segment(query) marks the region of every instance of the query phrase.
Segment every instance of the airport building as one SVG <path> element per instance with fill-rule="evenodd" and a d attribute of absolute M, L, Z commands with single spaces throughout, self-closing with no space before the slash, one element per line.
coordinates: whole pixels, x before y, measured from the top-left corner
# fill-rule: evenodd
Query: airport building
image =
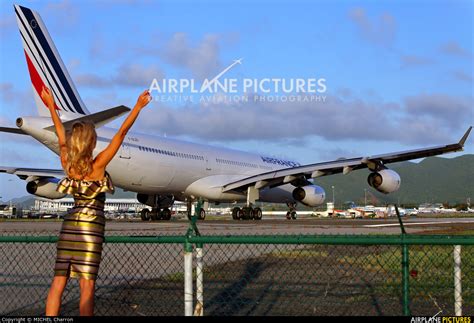
<path fill-rule="evenodd" d="M 74 205 L 74 198 L 64 198 L 55 200 L 37 197 L 35 200 L 35 203 L 33 208 L 35 212 L 40 213 L 60 213 L 65 212 L 69 209 Z M 107 198 L 104 209 L 105 212 L 114 213 L 137 213 L 147 206 L 139 202 L 134 198 Z"/>

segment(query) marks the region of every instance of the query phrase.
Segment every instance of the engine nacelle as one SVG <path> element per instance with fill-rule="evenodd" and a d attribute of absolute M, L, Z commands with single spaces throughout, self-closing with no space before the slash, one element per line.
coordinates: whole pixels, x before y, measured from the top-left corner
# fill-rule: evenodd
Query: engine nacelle
<path fill-rule="evenodd" d="M 371 173 L 368 177 L 368 184 L 374 188 L 378 191 L 386 194 L 391 193 L 396 191 L 400 188 L 401 180 L 399 174 L 392 170 L 388 169 L 384 169 L 377 172 Z"/>
<path fill-rule="evenodd" d="M 325 199 L 325 193 L 324 189 L 316 185 L 305 185 L 307 186 L 298 187 L 293 190 L 292 195 L 294 199 L 308 206 L 315 206 L 319 205 L 323 203 Z"/>
<path fill-rule="evenodd" d="M 27 183 L 26 188 L 27 192 L 34 195 L 50 199 L 59 199 L 65 197 L 66 194 L 58 192 L 56 190 L 59 179 L 53 178 L 42 178 L 42 179 L 31 181 Z"/>

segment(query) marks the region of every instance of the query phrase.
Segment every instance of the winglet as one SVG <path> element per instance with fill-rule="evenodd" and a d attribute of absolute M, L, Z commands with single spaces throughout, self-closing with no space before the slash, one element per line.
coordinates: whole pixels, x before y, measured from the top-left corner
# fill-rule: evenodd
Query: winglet
<path fill-rule="evenodd" d="M 461 146 L 464 146 L 464 144 L 468 137 L 472 129 L 472 126 L 469 127 L 469 128 L 463 136 L 459 142 L 460 147 Z"/>

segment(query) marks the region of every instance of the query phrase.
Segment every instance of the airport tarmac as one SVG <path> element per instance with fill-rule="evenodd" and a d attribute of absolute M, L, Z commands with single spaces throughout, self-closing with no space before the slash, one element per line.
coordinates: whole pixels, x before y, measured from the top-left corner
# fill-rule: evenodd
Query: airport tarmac
<path fill-rule="evenodd" d="M 397 218 L 373 219 L 345 219 L 323 218 L 302 218 L 294 220 L 289 220 L 272 217 L 267 217 L 260 221 L 206 220 L 196 222 L 201 235 L 260 235 L 299 234 L 304 235 L 323 234 L 399 234 L 401 229 Z M 147 236 L 154 235 L 181 235 L 186 233 L 189 225 L 188 221 L 183 219 L 168 221 L 145 222 L 138 220 L 115 220 L 107 221 L 106 228 L 106 235 L 143 235 Z M 457 233 L 468 230 L 474 230 L 474 217 L 449 218 L 409 217 L 402 218 L 406 232 L 410 234 L 445 233 Z M 12 235 L 26 235 L 30 234 L 37 235 L 53 235 L 59 232 L 61 225 L 61 221 L 46 221 L 37 220 L 33 221 L 8 221 L 0 222 L 1 231 L 5 234 Z"/>

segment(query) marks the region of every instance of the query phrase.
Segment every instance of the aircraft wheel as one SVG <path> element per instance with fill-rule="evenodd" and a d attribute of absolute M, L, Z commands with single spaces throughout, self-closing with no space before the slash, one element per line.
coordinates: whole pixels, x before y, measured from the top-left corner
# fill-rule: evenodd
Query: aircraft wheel
<path fill-rule="evenodd" d="M 254 219 L 257 220 L 261 220 L 262 218 L 262 212 L 261 208 L 255 208 L 253 211 L 254 215 Z"/>
<path fill-rule="evenodd" d="M 241 209 L 238 207 L 234 207 L 232 211 L 232 218 L 235 220 L 240 220 L 241 216 Z"/>
<path fill-rule="evenodd" d="M 244 220 L 244 213 L 243 209 L 239 209 L 238 214 L 238 219 L 240 220 Z"/>
<path fill-rule="evenodd" d="M 152 208 L 152 210 L 150 214 L 150 217 L 152 221 L 156 221 L 161 218 L 159 210 L 160 209 Z"/>
<path fill-rule="evenodd" d="M 291 220 L 291 213 L 288 211 L 286 214 L 286 219 Z"/>
<path fill-rule="evenodd" d="M 170 209 L 166 208 L 165 207 L 161 213 L 161 218 L 164 220 L 170 220 L 171 218 L 171 213 Z"/>
<path fill-rule="evenodd" d="M 142 221 L 149 221 L 150 219 L 150 210 L 147 208 L 143 208 L 145 209 L 142 209 L 140 214 Z"/>
<path fill-rule="evenodd" d="M 202 207 L 201 210 L 200 210 L 198 219 L 203 220 L 204 220 L 206 216 L 206 212 Z"/>
<path fill-rule="evenodd" d="M 242 210 L 242 219 L 244 220 L 248 220 L 253 218 L 253 211 L 251 207 L 243 207 Z"/>
<path fill-rule="evenodd" d="M 297 216 L 297 215 L 296 211 L 292 211 L 291 214 L 291 218 L 295 220 L 296 220 Z"/>

